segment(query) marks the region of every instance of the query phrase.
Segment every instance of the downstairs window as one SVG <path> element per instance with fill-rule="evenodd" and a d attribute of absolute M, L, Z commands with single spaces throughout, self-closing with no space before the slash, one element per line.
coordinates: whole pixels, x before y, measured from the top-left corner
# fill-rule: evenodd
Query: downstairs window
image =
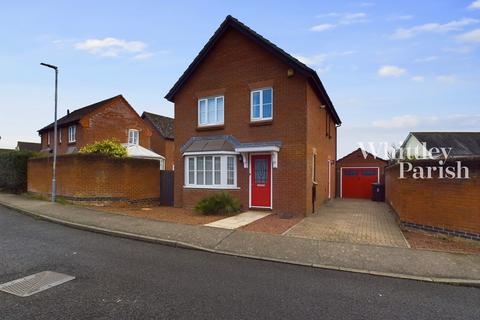
<path fill-rule="evenodd" d="M 236 156 L 232 155 L 203 155 L 199 156 L 185 156 L 185 186 L 199 188 L 214 188 L 223 189 L 236 188 L 237 183 L 236 164 Z"/>

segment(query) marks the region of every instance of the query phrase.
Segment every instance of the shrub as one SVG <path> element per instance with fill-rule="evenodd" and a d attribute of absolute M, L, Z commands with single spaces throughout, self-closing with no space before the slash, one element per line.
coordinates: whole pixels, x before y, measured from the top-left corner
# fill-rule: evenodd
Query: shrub
<path fill-rule="evenodd" d="M 32 157 L 37 156 L 37 153 L 28 151 L 12 151 L 8 152 L 4 152 L 0 153 L 0 189 L 10 192 L 19 193 L 26 191 L 27 187 L 27 163 L 29 158 Z"/>
<path fill-rule="evenodd" d="M 99 154 L 108 156 L 113 157 L 117 157 L 122 158 L 127 156 L 127 151 L 125 147 L 120 144 L 118 140 L 114 139 L 107 139 L 102 141 L 91 144 L 85 146 L 80 149 L 80 153 L 87 154 Z"/>
<path fill-rule="evenodd" d="M 241 208 L 239 201 L 226 192 L 221 192 L 213 195 L 214 196 L 206 197 L 199 201 L 195 207 L 195 211 L 207 215 L 207 214 L 216 215 L 226 214 L 231 215 L 240 212 Z"/>

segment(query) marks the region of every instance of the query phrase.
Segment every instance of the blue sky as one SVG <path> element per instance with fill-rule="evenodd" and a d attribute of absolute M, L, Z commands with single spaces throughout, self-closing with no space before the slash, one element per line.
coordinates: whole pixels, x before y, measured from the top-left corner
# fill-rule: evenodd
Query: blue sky
<path fill-rule="evenodd" d="M 45 1 L 3 3 L 0 13 L 0 38 L 2 42 L 0 53 L 0 148 L 14 147 L 17 140 L 39 141 L 36 131 L 53 120 L 53 72 L 40 66 L 40 61 L 60 66 L 59 114 L 122 93 L 139 113 L 146 110 L 173 117 L 173 105 L 162 98 L 227 15 L 231 14 L 288 52 L 298 57 L 318 72 L 343 122 L 339 129 L 338 152 L 340 157 L 358 147 L 358 142 L 399 142 L 411 131 L 478 131 L 480 127 L 480 0 L 404 1 L 346 1 L 129 1 L 82 1 L 77 3 Z"/>

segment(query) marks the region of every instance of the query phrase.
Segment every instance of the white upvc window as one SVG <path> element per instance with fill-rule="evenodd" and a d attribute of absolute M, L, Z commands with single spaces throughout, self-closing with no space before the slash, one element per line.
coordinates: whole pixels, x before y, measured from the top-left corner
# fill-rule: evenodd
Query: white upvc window
<path fill-rule="evenodd" d="M 200 155 L 198 156 L 185 156 L 185 186 L 195 188 L 206 188 L 229 189 L 237 187 L 236 155 Z"/>
<path fill-rule="evenodd" d="M 132 144 L 137 145 L 139 144 L 139 130 L 133 129 L 129 129 L 128 132 L 128 144 Z"/>
<path fill-rule="evenodd" d="M 71 143 L 76 142 L 76 126 L 74 125 L 68 127 L 68 142 Z"/>
<path fill-rule="evenodd" d="M 265 88 L 251 91 L 251 121 L 258 121 L 269 120 L 273 119 L 273 88 Z"/>
<path fill-rule="evenodd" d="M 213 97 L 203 98 L 198 100 L 198 126 L 220 125 L 224 124 L 224 96 L 217 96 Z"/>
<path fill-rule="evenodd" d="M 59 136 L 58 134 L 59 144 L 63 143 L 62 142 L 62 132 L 61 128 L 59 128 L 58 132 Z"/>
<path fill-rule="evenodd" d="M 47 145 L 50 145 L 51 141 L 51 134 L 50 130 L 47 134 Z"/>

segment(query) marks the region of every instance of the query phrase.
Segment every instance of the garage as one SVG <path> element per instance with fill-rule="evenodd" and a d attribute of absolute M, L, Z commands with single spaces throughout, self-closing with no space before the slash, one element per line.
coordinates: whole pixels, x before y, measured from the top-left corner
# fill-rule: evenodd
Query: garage
<path fill-rule="evenodd" d="M 388 162 L 365 151 L 359 148 L 347 155 L 337 161 L 337 197 L 346 198 L 359 198 L 370 199 L 372 195 L 372 183 L 384 183 L 384 169 Z"/>
<path fill-rule="evenodd" d="M 341 198 L 363 198 L 370 199 L 372 195 L 372 183 L 378 183 L 380 180 L 380 167 L 373 168 L 359 167 L 341 167 Z"/>

